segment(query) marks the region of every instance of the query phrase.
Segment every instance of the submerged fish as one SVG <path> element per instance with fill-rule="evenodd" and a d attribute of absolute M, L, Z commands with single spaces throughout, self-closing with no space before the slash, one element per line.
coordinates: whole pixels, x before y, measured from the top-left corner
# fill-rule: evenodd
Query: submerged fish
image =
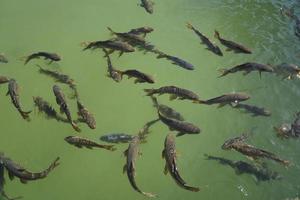
<path fill-rule="evenodd" d="M 280 76 L 283 76 L 283 79 L 287 79 L 291 80 L 295 78 L 295 77 L 300 78 L 300 69 L 297 65 L 293 64 L 283 63 L 278 65 L 277 65 L 275 69 L 275 73 Z"/>
<path fill-rule="evenodd" d="M 19 178 L 22 183 L 27 183 L 27 181 L 31 181 L 45 178 L 51 171 L 59 165 L 58 160 L 59 162 L 59 157 L 58 157 L 50 164 L 48 168 L 40 172 L 35 173 L 27 170 L 23 167 L 22 167 L 9 158 L 4 156 L 5 155 L 1 155 L 0 158 L 0 164 L 4 166 L 8 172 L 9 176 L 9 177 L 11 180 L 15 177 Z"/>
<path fill-rule="evenodd" d="M 45 69 L 38 65 L 35 66 L 39 67 L 39 73 L 52 77 L 57 82 L 58 82 L 69 85 L 70 86 L 75 85 L 75 81 L 67 75 L 59 73 L 59 72 L 51 70 Z"/>
<path fill-rule="evenodd" d="M 300 136 L 300 114 L 299 111 L 296 115 L 296 119 L 290 124 L 285 123 L 278 127 L 274 127 L 274 128 L 277 132 L 278 136 L 286 138 L 291 138 L 289 137 L 295 138 L 299 138 Z"/>
<path fill-rule="evenodd" d="M 201 190 L 197 187 L 188 186 L 186 182 L 182 179 L 178 171 L 176 160 L 177 160 L 177 154 L 175 144 L 175 139 L 174 135 L 170 133 L 170 134 L 167 135 L 164 144 L 164 148 L 162 152 L 162 156 L 165 160 L 166 162 L 164 172 L 166 175 L 169 171 L 170 174 L 177 184 L 178 185 L 183 188 L 190 191 L 197 192 Z"/>
<path fill-rule="evenodd" d="M 4 56 L 5 55 L 0 53 L 0 63 L 8 63 L 8 59 Z"/>
<path fill-rule="evenodd" d="M 178 131 L 178 132 L 177 136 L 181 136 L 187 134 L 198 134 L 201 132 L 200 128 L 191 123 L 177 120 L 175 119 L 169 118 L 163 115 L 158 111 L 158 115 L 160 120 L 166 125 L 168 126 L 171 131 L 176 130 L 174 131 Z"/>
<path fill-rule="evenodd" d="M 140 6 L 144 8 L 145 8 L 146 11 L 150 14 L 154 13 L 153 12 L 153 8 L 154 2 L 151 0 L 141 0 L 141 2 Z"/>
<path fill-rule="evenodd" d="M 53 92 L 56 98 L 56 101 L 57 103 L 60 107 L 60 111 L 65 114 L 69 122 L 76 131 L 79 132 L 81 131 L 78 126 L 72 119 L 70 111 L 64 95 L 59 86 L 55 85 L 53 87 Z"/>
<path fill-rule="evenodd" d="M 33 97 L 33 100 L 36 107 L 38 108 L 39 112 L 41 112 L 45 113 L 48 118 L 52 118 L 58 120 L 56 121 L 68 122 L 68 120 L 59 115 L 56 111 L 50 104 L 50 103 L 46 101 L 41 97 L 37 96 L 39 97 Z"/>
<path fill-rule="evenodd" d="M 99 144 L 88 139 L 76 136 L 69 136 L 65 138 L 65 141 L 72 145 L 73 145 L 79 148 L 85 147 L 89 149 L 91 149 L 95 147 L 97 148 L 101 148 L 112 151 L 115 151 L 114 145 L 105 145 Z"/>
<path fill-rule="evenodd" d="M 110 57 L 105 49 L 104 51 L 106 54 L 108 68 L 107 72 L 108 72 L 107 76 L 111 78 L 116 82 L 120 82 L 122 79 L 122 71 L 115 69 L 112 64 Z"/>
<path fill-rule="evenodd" d="M 152 50 L 153 53 L 158 54 L 157 58 L 160 59 L 160 58 L 164 58 L 172 62 L 172 64 L 173 64 L 188 70 L 194 70 L 194 66 L 188 62 L 180 58 L 166 54 L 158 50 Z"/>
<path fill-rule="evenodd" d="M 260 181 L 266 181 L 279 179 L 283 178 L 276 172 L 274 172 L 265 167 L 259 167 L 255 165 L 242 161 L 234 161 L 220 157 L 218 157 L 206 155 L 207 159 L 210 160 L 215 160 L 219 162 L 219 163 L 223 165 L 227 165 L 233 168 L 238 175 L 243 174 L 247 174 L 254 175 L 257 180 Z"/>
<path fill-rule="evenodd" d="M 131 33 L 126 33 L 128 32 L 122 33 L 117 32 L 113 31 L 110 27 L 107 27 L 110 32 L 114 35 L 116 35 L 119 39 L 129 43 L 129 44 L 134 46 L 137 45 L 145 45 L 146 43 L 145 38 L 137 34 Z"/>
<path fill-rule="evenodd" d="M 253 71 L 258 71 L 260 75 L 260 77 L 262 72 L 266 72 L 273 73 L 274 71 L 273 67 L 272 67 L 269 65 L 256 63 L 248 62 L 236 66 L 229 69 L 220 69 L 221 75 L 218 77 L 222 77 L 232 73 L 241 72 L 239 71 L 244 71 L 243 75 L 246 75 Z"/>
<path fill-rule="evenodd" d="M 180 121 L 184 121 L 184 117 L 178 112 L 176 111 L 172 108 L 168 106 L 161 104 L 159 104 L 156 97 L 152 96 L 151 97 L 151 98 L 153 102 L 155 109 L 156 107 L 161 114 L 169 118 L 175 119 Z"/>
<path fill-rule="evenodd" d="M 124 150 L 124 154 L 126 157 L 126 163 L 123 168 L 123 173 L 125 173 L 126 172 L 130 183 L 134 190 L 148 197 L 154 197 L 157 195 L 141 191 L 136 184 L 135 179 L 135 163 L 138 156 L 139 155 L 141 155 L 139 148 L 140 140 L 138 136 L 135 136 L 130 143 L 128 148 L 125 152 Z"/>
<path fill-rule="evenodd" d="M 215 30 L 215 36 L 221 43 L 222 44 L 228 48 L 227 50 L 229 51 L 233 50 L 236 53 L 243 53 L 250 54 L 253 52 L 250 49 L 242 45 L 232 41 L 224 39 L 223 37 L 222 39 L 219 32 Z"/>
<path fill-rule="evenodd" d="M 0 74 L 0 84 L 8 83 L 10 79 L 11 78 L 9 78 L 5 76 L 1 76 Z"/>
<path fill-rule="evenodd" d="M 108 52 L 109 55 L 115 51 L 120 51 L 120 57 L 124 52 L 131 53 L 129 52 L 134 52 L 135 50 L 131 45 L 125 42 L 120 41 L 116 40 L 108 40 L 104 41 L 96 41 L 88 43 L 87 44 L 85 48 L 82 50 L 92 49 L 90 50 L 101 49 L 109 49 Z"/>
<path fill-rule="evenodd" d="M 80 117 L 80 119 L 79 120 L 87 124 L 91 129 L 95 129 L 96 127 L 96 121 L 93 115 L 93 114 L 90 113 L 84 106 L 80 101 L 77 101 L 78 114 Z"/>
<path fill-rule="evenodd" d="M 136 83 L 146 83 L 144 82 L 152 84 L 155 83 L 155 82 L 152 76 L 149 75 L 144 73 L 137 70 L 126 70 L 121 72 L 122 76 L 127 74 L 128 78 L 135 78 L 137 79 L 133 82 Z"/>
<path fill-rule="evenodd" d="M 38 53 L 34 53 L 28 56 L 27 57 L 24 64 L 25 66 L 30 60 L 35 59 L 37 59 L 42 57 L 46 60 L 50 60 L 50 64 L 51 63 L 54 61 L 60 61 L 61 59 L 61 57 L 55 53 L 41 52 L 36 52 Z"/>
<path fill-rule="evenodd" d="M 244 104 L 240 103 L 238 104 L 231 107 L 233 107 L 237 109 L 244 109 L 246 112 L 251 113 L 252 113 L 253 118 L 254 117 L 259 116 L 263 116 L 267 117 L 271 116 L 271 112 L 268 110 L 262 107 L 258 107 L 253 105 Z"/>
<path fill-rule="evenodd" d="M 135 137 L 132 135 L 130 135 L 122 133 L 116 133 L 114 134 L 110 134 L 101 136 L 100 139 L 100 140 L 110 143 L 128 143 Z"/>
<path fill-rule="evenodd" d="M 139 35 L 143 35 L 144 37 L 149 33 L 151 33 L 154 29 L 150 27 L 144 26 L 146 27 L 142 27 L 131 29 L 128 33 Z"/>
<path fill-rule="evenodd" d="M 203 100 L 199 101 L 199 103 L 208 105 L 219 104 L 219 107 L 222 107 L 228 104 L 238 104 L 240 102 L 245 101 L 251 98 L 250 97 L 248 94 L 244 93 L 228 93 L 230 94 L 226 94 L 207 100 Z"/>
<path fill-rule="evenodd" d="M 273 160 L 280 163 L 284 165 L 288 165 L 291 163 L 287 160 L 284 160 L 280 158 L 274 154 L 265 150 L 257 148 L 253 146 L 246 144 L 244 140 L 246 140 L 239 137 L 234 138 L 229 139 L 222 145 L 222 149 L 225 150 L 229 150 L 233 149 L 239 152 L 256 160 L 260 158 L 264 158 Z"/>
<path fill-rule="evenodd" d="M 193 92 L 189 90 L 181 88 L 174 86 L 166 86 L 156 89 L 144 89 L 148 96 L 151 96 L 155 94 L 161 95 L 164 94 L 170 94 L 170 100 L 176 99 L 179 98 L 180 100 L 184 100 L 186 99 L 194 101 L 195 103 L 199 101 L 199 96 Z"/>
<path fill-rule="evenodd" d="M 154 119 L 156 120 L 152 120 L 148 122 L 138 131 L 138 135 L 140 139 L 140 140 L 145 141 L 146 136 L 150 133 L 150 130 L 149 130 L 151 126 L 158 122 L 160 119 Z"/>
<path fill-rule="evenodd" d="M 194 28 L 192 24 L 188 23 L 187 24 L 187 28 L 193 30 L 196 35 L 201 38 L 202 43 L 206 45 L 208 50 L 209 50 L 216 54 L 216 55 L 223 56 L 223 54 L 219 47 L 215 44 L 208 39 L 210 38 L 208 38 L 195 28 Z"/>
<path fill-rule="evenodd" d="M 30 120 L 29 115 L 32 112 L 30 111 L 24 111 L 22 110 L 19 98 L 19 87 L 15 79 L 10 79 L 8 85 L 8 91 L 6 95 L 10 95 L 11 99 L 12 102 L 15 107 L 24 119 L 29 121 Z"/>

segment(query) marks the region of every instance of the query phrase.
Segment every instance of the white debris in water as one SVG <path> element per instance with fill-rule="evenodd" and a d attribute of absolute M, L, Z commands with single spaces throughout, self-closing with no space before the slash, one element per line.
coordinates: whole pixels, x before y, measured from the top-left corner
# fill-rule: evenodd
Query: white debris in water
<path fill-rule="evenodd" d="M 248 196 L 248 194 L 245 188 L 241 185 L 240 184 L 237 188 L 242 192 L 244 196 Z"/>

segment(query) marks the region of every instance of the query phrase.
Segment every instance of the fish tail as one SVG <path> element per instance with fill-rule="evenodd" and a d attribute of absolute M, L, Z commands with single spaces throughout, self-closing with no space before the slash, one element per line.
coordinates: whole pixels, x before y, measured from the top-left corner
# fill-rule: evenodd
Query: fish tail
<path fill-rule="evenodd" d="M 109 27 L 106 28 L 110 31 L 111 35 L 114 35 L 116 33 Z"/>
<path fill-rule="evenodd" d="M 148 93 L 145 95 L 149 96 L 153 96 L 151 95 L 155 94 L 156 90 L 154 89 L 144 89 L 144 92 Z"/>
<path fill-rule="evenodd" d="M 157 108 L 159 107 L 159 105 L 156 97 L 152 96 L 151 97 L 153 104 L 154 107 Z"/>
<path fill-rule="evenodd" d="M 220 37 L 220 33 L 216 30 L 215 29 L 214 37 L 218 39 L 222 38 Z"/>
<path fill-rule="evenodd" d="M 152 193 L 144 192 L 140 192 L 147 197 L 153 198 L 158 196 L 157 195 Z"/>
<path fill-rule="evenodd" d="M 86 42 L 82 42 L 81 41 L 80 46 L 85 48 L 82 50 L 84 51 L 90 48 L 89 46 L 90 42 L 84 41 Z"/>
<path fill-rule="evenodd" d="M 194 30 L 194 28 L 190 22 L 187 22 L 186 25 L 187 28 L 193 30 Z"/>
<path fill-rule="evenodd" d="M 24 119 L 29 121 L 30 119 L 29 118 L 29 114 L 33 111 L 25 111 L 27 112 L 20 110 L 22 109 L 18 109 L 19 112 L 23 118 Z"/>
<path fill-rule="evenodd" d="M 219 78 L 227 75 L 229 72 L 227 69 L 221 69 L 217 70 L 222 74 L 219 76 L 218 75 Z"/>
<path fill-rule="evenodd" d="M 45 172 L 44 170 L 45 175 L 46 175 L 52 171 L 54 169 L 61 163 L 58 162 L 60 158 L 61 157 L 57 157 L 49 166 Z"/>
<path fill-rule="evenodd" d="M 75 122 L 71 121 L 71 124 L 75 131 L 76 130 L 77 132 L 81 132 L 81 130 Z"/>
<path fill-rule="evenodd" d="M 106 145 L 102 146 L 102 145 L 100 146 L 107 150 L 114 151 L 117 149 L 113 146 L 115 145 Z"/>
<path fill-rule="evenodd" d="M 195 192 L 199 192 L 200 190 L 201 189 L 197 187 L 187 186 L 189 185 L 184 185 L 184 188 L 190 191 Z"/>

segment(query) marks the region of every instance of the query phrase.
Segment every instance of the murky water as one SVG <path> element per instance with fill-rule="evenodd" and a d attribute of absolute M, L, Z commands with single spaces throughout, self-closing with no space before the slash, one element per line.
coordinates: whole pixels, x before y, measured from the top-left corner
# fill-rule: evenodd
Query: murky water
<path fill-rule="evenodd" d="M 24 1 L 0 0 L 0 51 L 6 54 L 9 60 L 9 64 L 1 64 L 0 74 L 15 78 L 20 85 L 21 101 L 24 109 L 33 109 L 32 96 L 41 96 L 57 107 L 52 92 L 53 80 L 37 73 L 36 64 L 45 64 L 42 60 L 36 60 L 25 66 L 20 58 L 36 51 L 56 52 L 64 57 L 58 66 L 48 66 L 68 74 L 76 80 L 82 101 L 95 116 L 97 121 L 97 130 L 90 130 L 86 125 L 81 125 L 82 131 L 80 135 L 97 141 L 100 136 L 107 133 L 120 132 L 135 134 L 147 122 L 157 117 L 150 99 L 145 96 L 143 89 L 171 85 L 187 88 L 199 94 L 204 99 L 235 91 L 248 92 L 252 97 L 249 103 L 266 107 L 272 111 L 271 118 L 261 117 L 255 118 L 228 107 L 218 109 L 214 106 L 205 106 L 193 104 L 187 101 L 171 101 L 165 96 L 159 98 L 160 102 L 172 106 L 184 115 L 187 120 L 200 126 L 202 130 L 201 135 L 188 135 L 177 139 L 177 148 L 180 153 L 178 164 L 181 174 L 188 183 L 200 187 L 201 191 L 197 193 L 188 192 L 178 187 L 170 177 L 163 174 L 164 161 L 160 158 L 165 136 L 169 131 L 165 125 L 158 123 L 152 129 L 147 143 L 141 146 L 142 155 L 137 162 L 137 182 L 142 190 L 157 193 L 160 199 L 284 199 L 298 196 L 300 191 L 299 177 L 300 161 L 298 154 L 300 148 L 298 140 L 282 140 L 276 137 L 272 126 L 293 120 L 294 114 L 300 107 L 299 81 L 284 81 L 274 75 L 264 74 L 261 79 L 256 72 L 246 76 L 235 74 L 219 79 L 218 69 L 250 61 L 274 64 L 285 62 L 297 64 L 299 59 L 299 40 L 294 34 L 292 20 L 279 14 L 280 5 L 294 5 L 296 13 L 300 14 L 300 5 L 298 1 L 252 0 L 227 0 L 223 1 L 175 0 L 155 1 L 154 14 L 150 15 L 137 5 L 138 1 L 122 0 L 88 0 L 84 1 L 64 0 L 28 0 Z M 21 118 L 12 105 L 9 97 L 4 97 L 8 86 L 2 85 L 0 89 L 2 95 L 0 103 L 1 109 L 0 121 L 1 125 L 1 151 L 30 170 L 37 171 L 44 168 L 57 156 L 61 156 L 61 165 L 45 179 L 24 185 L 17 180 L 11 181 L 6 177 L 5 191 L 11 196 L 23 195 L 25 199 L 74 199 L 146 199 L 131 188 L 126 175 L 121 173 L 125 161 L 122 152 L 127 148 L 126 144 L 117 145 L 118 150 L 114 152 L 99 150 L 78 149 L 66 143 L 63 138 L 69 135 L 77 135 L 69 125 L 46 119 L 35 111 L 31 116 L 32 120 L 28 123 Z M 151 26 L 156 30 L 146 38 L 164 52 L 184 58 L 195 65 L 195 71 L 187 71 L 173 65 L 168 61 L 156 59 L 154 55 L 138 52 L 124 55 L 120 58 L 115 54 L 112 58 L 113 64 L 123 69 L 135 68 L 153 75 L 158 82 L 153 85 L 142 84 L 138 85 L 127 79 L 118 84 L 106 77 L 106 63 L 102 52 L 83 52 L 80 43 L 84 41 L 103 40 L 110 38 L 107 26 L 121 33 L 140 26 Z M 267 162 L 269 167 L 283 176 L 282 180 L 257 183 L 251 175 L 236 175 L 233 169 L 205 159 L 204 154 L 227 157 L 232 160 L 249 160 L 235 151 L 223 151 L 220 147 L 226 139 L 254 128 L 254 134 L 248 142 L 256 146 L 266 149 L 292 161 L 293 165 L 287 169 L 274 162 Z M 219 30 L 224 37 L 241 42 L 255 50 L 253 55 L 237 55 L 222 49 L 225 53 L 224 57 L 219 57 L 206 50 L 199 42 L 198 37 L 185 27 L 185 22 L 190 22 L 212 39 L 214 29 Z M 74 117 L 76 113 L 75 101 L 69 100 Z M 71 93 L 67 86 L 61 85 L 66 94 Z"/>

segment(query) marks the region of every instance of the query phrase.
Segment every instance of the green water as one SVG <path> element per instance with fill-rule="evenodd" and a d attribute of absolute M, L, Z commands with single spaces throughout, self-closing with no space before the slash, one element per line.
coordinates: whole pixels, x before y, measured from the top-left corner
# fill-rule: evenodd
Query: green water
<path fill-rule="evenodd" d="M 136 181 L 142 190 L 155 193 L 162 199 L 186 200 L 199 199 L 284 199 L 298 196 L 300 191 L 299 177 L 300 161 L 298 154 L 300 148 L 298 140 L 281 140 L 276 137 L 272 127 L 283 122 L 292 122 L 294 113 L 300 108 L 299 81 L 283 81 L 274 75 L 263 74 L 261 80 L 256 72 L 244 77 L 238 73 L 218 80 L 218 69 L 250 61 L 275 64 L 283 62 L 297 63 L 299 56 L 299 39 L 293 34 L 293 22 L 279 14 L 279 8 L 286 1 L 272 0 L 223 0 L 202 1 L 198 0 L 173 0 L 155 1 L 154 14 L 150 15 L 137 5 L 139 0 L 87 0 L 83 1 L 67 0 L 26 0 L 21 1 L 7 0 L 0 0 L 0 51 L 6 54 L 10 63 L 0 65 L 1 75 L 6 75 L 17 80 L 21 88 L 21 100 L 24 110 L 33 108 L 32 96 L 41 96 L 57 107 L 52 92 L 53 80 L 37 73 L 36 64 L 45 62 L 36 60 L 25 66 L 19 58 L 38 51 L 56 52 L 64 58 L 55 68 L 68 74 L 76 80 L 82 101 L 97 119 L 97 130 L 91 130 L 82 123 L 80 135 L 97 141 L 100 136 L 107 133 L 122 132 L 134 134 L 147 122 L 157 117 L 149 98 L 146 97 L 141 89 L 171 85 L 187 88 L 199 94 L 204 99 L 235 91 L 245 91 L 251 94 L 252 98 L 249 103 L 266 107 L 272 111 L 272 118 L 259 117 L 255 118 L 226 107 L 218 110 L 215 106 L 202 106 L 193 104 L 187 101 L 169 101 L 167 95 L 159 98 L 160 102 L 175 108 L 184 115 L 187 120 L 200 126 L 203 132 L 199 135 L 185 136 L 177 139 L 177 148 L 180 153 L 178 165 L 183 178 L 191 185 L 199 186 L 202 190 L 197 193 L 188 192 L 178 187 L 170 177 L 163 174 L 164 161 L 160 158 L 165 136 L 169 131 L 166 126 L 160 123 L 154 126 L 146 144 L 141 145 L 142 157 L 138 159 Z M 1 109 L 0 121 L 1 127 L 1 151 L 30 170 L 38 171 L 46 167 L 57 156 L 61 156 L 61 165 L 45 179 L 23 185 L 18 180 L 10 181 L 6 176 L 5 192 L 11 196 L 23 195 L 25 199 L 61 200 L 66 199 L 80 200 L 85 199 L 147 199 L 132 189 L 126 175 L 121 173 L 125 160 L 121 153 L 127 148 L 127 144 L 117 145 L 118 150 L 114 152 L 99 150 L 78 149 L 66 143 L 62 138 L 76 134 L 69 125 L 46 119 L 34 111 L 30 124 L 23 120 L 12 105 L 9 97 L 4 97 L 8 87 L 4 85 L 0 87 L 1 99 L 0 103 Z M 142 26 L 151 26 L 156 30 L 146 38 L 164 52 L 184 58 L 195 65 L 195 71 L 188 71 L 173 65 L 168 61 L 155 59 L 154 55 L 138 52 L 121 56 L 112 55 L 112 63 L 122 69 L 135 68 L 154 76 L 157 82 L 153 85 L 142 84 L 138 85 L 127 79 L 118 84 L 106 77 L 106 61 L 102 57 L 102 52 L 82 52 L 80 43 L 84 41 L 103 40 L 110 38 L 107 26 L 119 32 Z M 293 165 L 287 169 L 274 162 L 267 162 L 270 168 L 280 173 L 284 178 L 280 181 L 273 181 L 256 183 L 253 177 L 248 175 L 236 175 L 230 167 L 222 166 L 216 162 L 204 160 L 204 153 L 231 159 L 248 161 L 245 157 L 234 151 L 223 151 L 220 147 L 225 140 L 256 126 L 254 135 L 250 138 L 249 143 L 271 151 L 291 161 Z M 199 38 L 184 26 L 189 21 L 212 39 L 214 29 L 219 30 L 224 37 L 241 42 L 255 50 L 253 55 L 238 55 L 228 52 L 222 47 L 225 57 L 219 57 L 206 50 L 204 46 L 199 44 Z M 74 117 L 77 106 L 74 101 L 68 100 Z M 296 5 L 296 14 L 300 9 L 300 4 L 295 0 L 286 3 Z M 67 94 L 71 93 L 67 86 L 60 85 Z"/>

